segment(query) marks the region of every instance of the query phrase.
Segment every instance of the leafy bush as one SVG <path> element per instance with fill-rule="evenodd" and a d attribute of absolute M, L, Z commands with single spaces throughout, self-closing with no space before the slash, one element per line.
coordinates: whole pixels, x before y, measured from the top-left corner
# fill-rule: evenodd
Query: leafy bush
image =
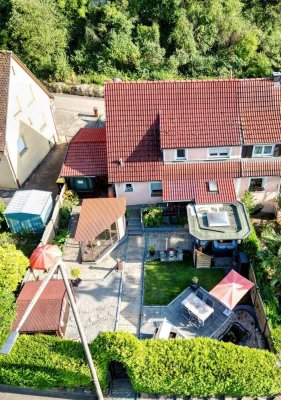
<path fill-rule="evenodd" d="M 149 253 L 152 255 L 156 254 L 155 253 L 155 249 L 154 246 L 151 246 L 149 249 Z"/>
<path fill-rule="evenodd" d="M 248 237 L 243 240 L 242 245 L 244 251 L 248 253 L 249 256 L 251 261 L 254 261 L 258 254 L 260 250 L 260 242 L 258 238 L 254 227 L 252 223 L 251 224 L 251 232 Z"/>
<path fill-rule="evenodd" d="M 272 329 L 271 334 L 274 346 L 275 349 L 279 357 L 281 357 L 281 326 L 277 327 L 279 328 Z"/>
<path fill-rule="evenodd" d="M 67 239 L 69 238 L 70 234 L 68 230 L 66 229 L 59 229 L 57 233 L 52 241 L 52 244 L 57 244 L 63 252 L 64 246 L 65 244 Z"/>
<path fill-rule="evenodd" d="M 59 213 L 59 223 L 58 225 L 60 229 L 66 229 L 68 226 L 69 221 L 71 216 L 71 212 L 68 207 L 64 206 L 60 208 Z"/>
<path fill-rule="evenodd" d="M 81 273 L 81 272 L 79 268 L 74 268 L 72 269 L 71 270 L 71 274 L 73 278 L 79 278 L 79 277 Z"/>
<path fill-rule="evenodd" d="M 157 227 L 161 225 L 163 220 L 163 208 L 161 207 L 156 207 L 152 206 L 149 208 L 147 208 L 143 210 L 143 218 L 144 226 L 147 227 Z"/>
<path fill-rule="evenodd" d="M 247 348 L 206 338 L 198 338 L 191 340 L 139 340 L 130 334 L 123 332 L 108 332 L 100 334 L 90 346 L 96 362 L 99 367 L 101 383 L 105 386 L 109 362 L 113 359 L 123 363 L 126 367 L 134 389 L 141 393 L 200 396 L 221 395 L 240 397 L 245 396 L 267 396 L 281 391 L 281 370 L 276 363 L 276 356 L 266 351 Z"/>
<path fill-rule="evenodd" d="M 17 250 L 14 244 L 5 243 L 1 245 L 0 250 L 0 291 L 4 288 L 10 289 L 11 291 L 15 291 L 19 283 L 22 279 L 29 264 L 29 261 L 20 250 Z"/>
<path fill-rule="evenodd" d="M 256 206 L 254 202 L 254 198 L 253 193 L 248 190 L 246 190 L 244 194 L 241 199 L 241 200 L 245 206 L 246 209 L 249 214 L 251 214 L 254 210 Z"/>
<path fill-rule="evenodd" d="M 78 194 L 71 190 L 66 190 L 63 196 L 63 207 L 65 207 L 69 209 L 71 211 L 73 207 L 79 205 L 79 199 Z"/>

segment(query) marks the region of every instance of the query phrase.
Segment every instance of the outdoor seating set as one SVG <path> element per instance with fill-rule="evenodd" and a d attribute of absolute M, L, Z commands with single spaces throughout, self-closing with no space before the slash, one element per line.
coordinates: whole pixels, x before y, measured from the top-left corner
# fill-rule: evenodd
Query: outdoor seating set
<path fill-rule="evenodd" d="M 162 262 L 169 261 L 167 262 L 174 261 L 183 261 L 183 250 L 179 249 L 169 248 L 163 251 L 160 251 L 160 261 Z"/>
<path fill-rule="evenodd" d="M 153 338 L 156 339 L 164 339 L 168 340 L 174 338 L 185 337 L 186 328 L 189 324 L 199 329 L 205 327 L 201 331 L 208 332 L 207 337 L 211 332 L 210 325 L 217 325 L 217 329 L 219 328 L 220 318 L 218 318 L 218 309 L 228 319 L 232 318 L 234 308 L 240 300 L 255 284 L 233 270 L 231 270 L 209 293 L 200 286 L 196 291 L 191 287 L 187 290 L 188 295 L 180 301 L 181 309 L 177 316 L 171 316 L 174 326 L 165 318 L 160 325 L 154 323 L 155 328 Z M 185 329 L 181 332 L 183 317 L 187 320 L 185 325 Z M 212 316 L 214 316 L 211 322 L 204 327 L 204 323 Z M 226 321 L 224 317 L 222 323 Z M 216 309 L 216 317 L 214 315 Z M 223 310 L 223 306 L 226 308 Z"/>
<path fill-rule="evenodd" d="M 199 288 L 196 293 L 192 292 L 181 302 L 182 308 L 181 315 L 188 320 L 188 324 L 191 323 L 197 326 L 203 326 L 206 319 L 211 316 L 214 312 L 214 303 L 210 297 L 205 298 L 204 294 Z"/>

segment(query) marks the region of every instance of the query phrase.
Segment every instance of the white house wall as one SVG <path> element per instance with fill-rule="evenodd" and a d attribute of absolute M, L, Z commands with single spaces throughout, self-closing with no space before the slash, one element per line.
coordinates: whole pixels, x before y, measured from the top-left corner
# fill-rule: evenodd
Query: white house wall
<path fill-rule="evenodd" d="M 208 153 L 208 149 L 210 148 L 188 148 L 190 149 L 186 149 L 186 154 L 187 158 L 186 161 L 196 161 L 209 160 Z M 164 149 L 163 152 L 163 158 L 164 162 L 179 162 L 175 160 L 176 149 Z M 239 159 L 240 157 L 241 151 L 241 147 L 239 146 L 231 146 L 233 147 L 228 147 L 231 149 L 229 158 L 234 159 Z"/>
<path fill-rule="evenodd" d="M 51 99 L 47 94 L 12 56 L 11 64 L 9 88 L 8 107 L 6 135 L 6 142 L 11 162 L 20 184 L 24 182 L 32 172 L 48 153 L 50 149 L 50 143 L 54 143 L 57 134 L 51 108 Z M 19 156 L 17 145 L 19 136 L 23 136 L 27 149 L 23 155 Z M 0 186 L 2 186 L 1 179 Z"/>
<path fill-rule="evenodd" d="M 115 185 L 116 197 L 125 197 L 127 200 L 127 205 L 132 205 L 153 204 L 162 202 L 162 197 L 151 197 L 150 190 L 150 182 L 126 182 L 128 183 L 132 183 L 133 187 L 133 192 L 125 192 L 125 184 L 123 183 L 116 183 Z"/>
<path fill-rule="evenodd" d="M 0 153 L 0 187 L 6 189 L 15 189 L 18 187 L 16 181 L 14 177 L 7 158 L 3 153 Z"/>
<path fill-rule="evenodd" d="M 265 190 L 261 191 L 253 192 L 254 200 L 256 204 L 264 204 L 263 212 L 276 212 L 276 198 L 279 192 L 280 185 L 281 181 L 281 178 L 277 176 L 271 176 L 269 177 L 265 177 Z M 248 188 L 249 188 L 250 178 L 240 178 L 240 190 L 238 196 L 240 199 Z"/>

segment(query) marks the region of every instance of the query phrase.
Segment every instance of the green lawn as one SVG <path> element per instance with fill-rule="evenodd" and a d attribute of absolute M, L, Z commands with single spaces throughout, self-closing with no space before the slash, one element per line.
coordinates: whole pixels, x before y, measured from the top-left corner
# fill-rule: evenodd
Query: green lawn
<path fill-rule="evenodd" d="M 191 283 L 192 277 L 196 275 L 199 279 L 200 285 L 209 292 L 224 276 L 224 269 L 198 269 L 194 268 L 191 254 L 185 254 L 183 262 L 163 262 L 157 261 L 147 262 L 145 265 L 144 299 L 144 305 L 166 305 L 181 293 Z"/>

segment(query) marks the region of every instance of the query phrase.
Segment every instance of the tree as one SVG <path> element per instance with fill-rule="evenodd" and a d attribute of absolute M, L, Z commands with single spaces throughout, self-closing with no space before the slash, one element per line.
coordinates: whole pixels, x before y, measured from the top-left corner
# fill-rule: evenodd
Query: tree
<path fill-rule="evenodd" d="M 140 67 L 142 70 L 153 71 L 159 69 L 163 66 L 165 59 L 165 49 L 161 48 L 160 43 L 160 36 L 159 27 L 155 22 L 152 26 L 138 25 L 137 28 L 137 34 L 136 39 L 140 52 Z"/>
<path fill-rule="evenodd" d="M 50 76 L 57 79 L 62 79 L 67 76 L 69 69 L 66 57 L 67 37 L 67 23 L 66 19 L 59 10 L 57 5 L 51 0 L 12 0 L 12 11 L 8 26 L 9 39 L 8 44 L 9 49 L 13 50 L 27 65 L 35 74 L 41 78 L 47 78 Z"/>
<path fill-rule="evenodd" d="M 0 290 L 6 288 L 12 291 L 16 290 L 19 283 L 22 279 L 29 264 L 28 260 L 20 250 L 17 250 L 14 244 L 5 243 L 0 246 Z"/>
<path fill-rule="evenodd" d="M 67 11 L 68 12 L 73 12 L 77 13 L 80 17 L 85 17 L 88 9 L 88 0 L 57 0 L 58 4 L 60 8 Z"/>

